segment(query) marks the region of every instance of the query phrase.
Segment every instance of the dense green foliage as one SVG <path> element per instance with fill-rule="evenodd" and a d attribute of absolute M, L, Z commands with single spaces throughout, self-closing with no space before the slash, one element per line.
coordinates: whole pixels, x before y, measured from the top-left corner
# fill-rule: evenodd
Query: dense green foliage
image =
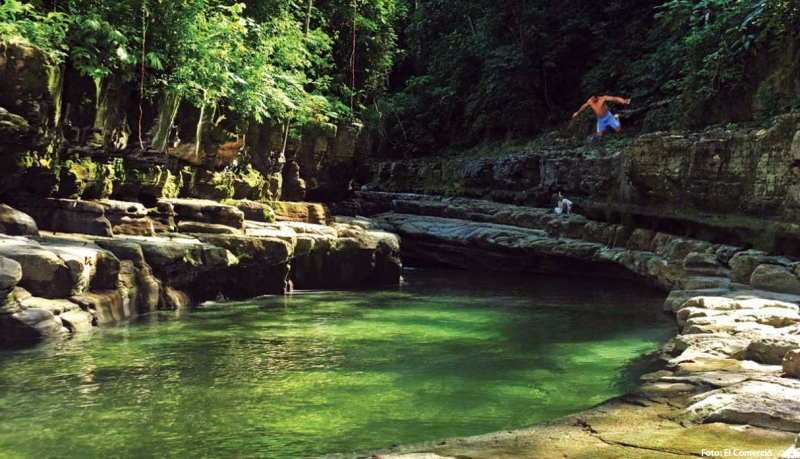
<path fill-rule="evenodd" d="M 608 93 L 633 98 L 633 108 L 668 107 L 668 116 L 676 126 L 728 121 L 739 122 L 753 117 L 754 96 L 759 98 L 760 110 L 768 115 L 797 104 L 800 91 L 800 3 L 794 0 L 664 0 L 594 2 L 587 0 L 252 0 L 236 3 L 232 0 L 6 0 L 0 7 L 0 41 L 27 41 L 47 50 L 54 62 L 65 62 L 98 81 L 114 73 L 140 89 L 146 99 L 155 103 L 162 95 L 176 96 L 204 109 L 244 119 L 274 119 L 300 123 L 363 119 L 371 130 L 374 150 L 383 155 L 426 155 L 449 148 L 464 149 L 486 142 L 525 140 L 568 122 L 571 114 L 591 93 Z"/>
<path fill-rule="evenodd" d="M 207 0 L 164 1 L 160 0 L 47 0 L 35 1 L 7 0 L 0 8 L 0 42 L 28 42 L 46 50 L 54 62 L 64 62 L 98 82 L 113 73 L 142 88 L 144 97 L 154 100 L 164 94 L 176 95 L 200 108 L 223 108 L 240 118 L 329 121 L 357 116 L 350 110 L 383 89 L 397 49 L 394 22 L 404 13 L 403 3 L 385 0 L 347 0 L 302 4 L 289 0 L 251 1 Z M 350 58 L 353 46 L 349 39 L 354 23 L 357 34 L 355 83 L 352 78 Z"/>
<path fill-rule="evenodd" d="M 798 41 L 800 3 L 790 0 L 661 0 L 595 2 L 584 0 L 549 1 L 429 0 L 417 2 L 406 28 L 408 58 L 397 69 L 406 86 L 374 103 L 374 118 L 382 121 L 376 135 L 377 149 L 390 155 L 431 154 L 450 148 L 463 149 L 485 142 L 523 140 L 568 123 L 572 112 L 592 94 L 610 94 L 633 98 L 632 108 L 664 107 L 673 127 L 752 119 L 752 99 L 760 90 L 766 116 L 798 103 L 800 60 Z M 761 84 L 772 77 L 773 84 Z"/>

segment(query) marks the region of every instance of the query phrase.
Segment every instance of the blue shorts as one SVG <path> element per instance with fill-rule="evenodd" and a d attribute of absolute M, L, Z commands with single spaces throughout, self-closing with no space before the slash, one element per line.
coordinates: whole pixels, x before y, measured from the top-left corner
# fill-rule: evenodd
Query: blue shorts
<path fill-rule="evenodd" d="M 609 127 L 615 130 L 619 128 L 620 124 L 619 122 L 609 110 L 606 115 L 601 118 L 597 118 L 597 132 L 603 132 Z"/>

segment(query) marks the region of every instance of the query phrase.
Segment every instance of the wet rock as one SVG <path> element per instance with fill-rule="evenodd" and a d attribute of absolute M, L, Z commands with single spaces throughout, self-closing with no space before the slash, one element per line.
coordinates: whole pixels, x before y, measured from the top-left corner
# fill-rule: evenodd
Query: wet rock
<path fill-rule="evenodd" d="M 18 321 L 28 329 L 30 330 L 27 334 L 37 340 L 41 339 L 54 338 L 64 336 L 68 331 L 60 323 L 55 320 L 55 317 L 51 311 L 44 309 L 30 308 L 10 316 Z"/>
<path fill-rule="evenodd" d="M 3 257 L 0 257 L 0 297 L 7 295 L 19 282 L 22 278 L 23 273 L 21 265 L 17 262 L 11 259 Z"/>
<path fill-rule="evenodd" d="M 737 253 L 744 250 L 735 246 L 721 245 L 715 249 L 715 255 L 719 262 L 728 265 L 732 257 Z"/>
<path fill-rule="evenodd" d="M 681 276 L 675 284 L 676 288 L 683 290 L 693 290 L 716 289 L 726 289 L 730 284 L 730 280 L 728 277 L 716 276 L 689 276 L 685 275 L 685 270 L 680 270 Z"/>
<path fill-rule="evenodd" d="M 98 324 L 107 324 L 125 320 L 133 316 L 132 311 L 125 308 L 125 302 L 119 291 L 94 292 L 83 292 L 82 294 L 71 297 L 69 300 L 79 305 L 82 309 L 89 312 L 96 320 Z"/>
<path fill-rule="evenodd" d="M 72 311 L 68 311 L 61 314 L 59 316 L 64 326 L 72 333 L 83 333 L 91 331 L 92 329 L 93 316 L 89 313 L 81 310 L 74 310 Z"/>
<path fill-rule="evenodd" d="M 166 309 L 185 309 L 191 307 L 192 303 L 189 295 L 184 292 L 175 289 L 171 287 L 166 287 L 163 291 L 163 295 L 164 297 L 162 301 Z"/>
<path fill-rule="evenodd" d="M 38 236 L 39 232 L 35 221 L 28 215 L 12 208 L 5 204 L 0 204 L 0 233 L 11 235 L 28 236 L 26 235 Z"/>

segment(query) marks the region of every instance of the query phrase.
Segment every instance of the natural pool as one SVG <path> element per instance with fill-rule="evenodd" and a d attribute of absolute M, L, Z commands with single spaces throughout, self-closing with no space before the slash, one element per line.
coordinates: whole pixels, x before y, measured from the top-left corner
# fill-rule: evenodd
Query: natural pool
<path fill-rule="evenodd" d="M 359 450 L 520 427 L 584 409 L 635 387 L 641 374 L 652 369 L 652 362 L 639 356 L 655 350 L 675 333 L 675 321 L 660 312 L 665 294 L 630 283 L 598 279 L 570 279 L 542 276 L 493 275 L 455 271 L 409 270 L 400 288 L 349 292 L 296 292 L 293 296 L 261 298 L 246 302 L 211 304 L 190 312 L 162 312 L 123 326 L 107 328 L 65 342 L 44 344 L 28 350 L 0 352 L 0 458 L 299 458 L 340 451 Z"/>

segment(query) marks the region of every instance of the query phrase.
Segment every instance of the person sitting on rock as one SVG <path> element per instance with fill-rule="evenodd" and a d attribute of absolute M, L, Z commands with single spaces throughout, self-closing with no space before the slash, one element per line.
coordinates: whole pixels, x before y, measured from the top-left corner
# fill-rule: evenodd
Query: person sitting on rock
<path fill-rule="evenodd" d="M 563 197 L 561 193 L 559 193 L 559 197 L 557 205 L 555 209 L 555 214 L 565 214 L 567 215 L 571 213 L 572 205 L 572 201 L 568 199 Z"/>

